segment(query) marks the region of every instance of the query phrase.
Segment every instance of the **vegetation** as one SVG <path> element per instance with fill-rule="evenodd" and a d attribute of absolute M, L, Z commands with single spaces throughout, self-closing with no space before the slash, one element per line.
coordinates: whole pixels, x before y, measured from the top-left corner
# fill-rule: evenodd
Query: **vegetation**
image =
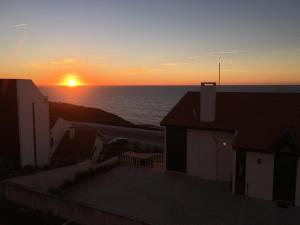
<path fill-rule="evenodd" d="M 100 123 L 110 125 L 129 127 L 144 129 L 153 130 L 162 130 L 162 128 L 158 126 L 148 125 L 140 125 L 134 124 L 116 115 L 97 108 L 80 106 L 66 103 L 52 102 L 49 103 L 50 115 L 53 121 L 56 118 L 61 117 L 66 120 L 73 121 L 83 122 L 96 123 Z"/>
<path fill-rule="evenodd" d="M 128 126 L 133 125 L 133 124 L 118 116 L 100 109 L 89 107 L 85 107 L 66 103 L 50 102 L 49 106 L 50 112 L 51 117 L 54 118 L 62 117 L 64 119 L 71 121 L 87 122 L 96 123 L 102 123 L 112 125 L 121 125 Z"/>
<path fill-rule="evenodd" d="M 49 191 L 49 193 L 56 194 L 60 193 L 63 190 L 79 183 L 101 173 L 103 173 L 111 170 L 115 165 L 106 165 L 95 169 L 90 169 L 87 171 L 79 172 L 75 175 L 73 179 L 68 179 L 64 181 L 62 185 Z"/>

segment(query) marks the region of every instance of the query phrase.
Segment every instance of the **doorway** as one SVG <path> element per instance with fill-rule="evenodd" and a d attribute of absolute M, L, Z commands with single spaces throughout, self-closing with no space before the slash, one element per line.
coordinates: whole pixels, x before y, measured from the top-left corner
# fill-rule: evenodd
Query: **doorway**
<path fill-rule="evenodd" d="M 297 155 L 292 152 L 292 150 L 287 147 L 283 147 L 280 151 L 275 154 L 274 161 L 274 171 L 273 196 L 273 200 L 277 202 L 290 205 L 294 205 L 295 195 L 296 180 L 297 170 Z"/>

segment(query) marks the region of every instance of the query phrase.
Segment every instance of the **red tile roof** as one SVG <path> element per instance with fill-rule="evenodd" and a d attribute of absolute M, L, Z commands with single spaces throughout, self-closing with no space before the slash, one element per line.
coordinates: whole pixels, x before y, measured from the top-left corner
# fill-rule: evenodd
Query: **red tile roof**
<path fill-rule="evenodd" d="M 207 129 L 230 131 L 238 131 L 234 143 L 234 148 L 239 149 L 244 149 L 270 152 L 283 128 L 289 128 L 293 131 L 293 135 L 298 143 L 298 147 L 300 143 L 300 93 L 246 93 L 236 92 L 232 93 L 226 92 L 218 92 L 216 95 L 216 118 L 214 122 L 201 122 L 199 118 L 200 108 L 200 98 L 201 94 L 198 92 L 188 92 L 175 106 L 160 123 L 164 126 L 177 126 L 190 128 Z M 198 116 L 195 118 L 193 111 L 196 111 Z"/>
<path fill-rule="evenodd" d="M 72 139 L 69 138 L 69 134 L 67 131 L 58 147 L 54 153 L 52 157 L 52 160 L 57 161 L 63 161 L 61 160 L 73 162 L 78 161 L 83 161 L 90 158 L 91 155 L 93 151 L 93 147 L 96 139 L 97 134 L 98 136 L 98 131 L 93 129 L 89 130 L 85 129 L 81 130 L 76 129 L 75 132 L 75 137 Z"/>

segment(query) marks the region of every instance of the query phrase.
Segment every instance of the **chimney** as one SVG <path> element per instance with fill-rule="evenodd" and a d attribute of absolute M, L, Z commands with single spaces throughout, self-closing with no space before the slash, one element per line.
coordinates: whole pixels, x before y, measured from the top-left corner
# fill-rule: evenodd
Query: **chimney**
<path fill-rule="evenodd" d="M 202 83 L 201 84 L 201 96 L 200 103 L 201 101 L 200 108 L 200 120 L 204 122 L 212 122 L 215 120 L 216 110 L 216 83 L 214 82 L 204 82 Z"/>
<path fill-rule="evenodd" d="M 69 135 L 69 139 L 71 139 L 71 140 L 75 138 L 75 128 L 74 127 L 70 127 L 68 131 Z"/>

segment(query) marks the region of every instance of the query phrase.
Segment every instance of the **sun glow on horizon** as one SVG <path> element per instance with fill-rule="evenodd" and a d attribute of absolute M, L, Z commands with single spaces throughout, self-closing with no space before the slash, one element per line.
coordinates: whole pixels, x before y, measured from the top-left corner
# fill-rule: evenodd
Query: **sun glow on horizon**
<path fill-rule="evenodd" d="M 65 77 L 64 77 L 62 82 L 57 85 L 59 85 L 69 87 L 75 87 L 85 85 L 85 84 L 80 81 L 77 75 L 73 74 L 66 74 Z"/>

